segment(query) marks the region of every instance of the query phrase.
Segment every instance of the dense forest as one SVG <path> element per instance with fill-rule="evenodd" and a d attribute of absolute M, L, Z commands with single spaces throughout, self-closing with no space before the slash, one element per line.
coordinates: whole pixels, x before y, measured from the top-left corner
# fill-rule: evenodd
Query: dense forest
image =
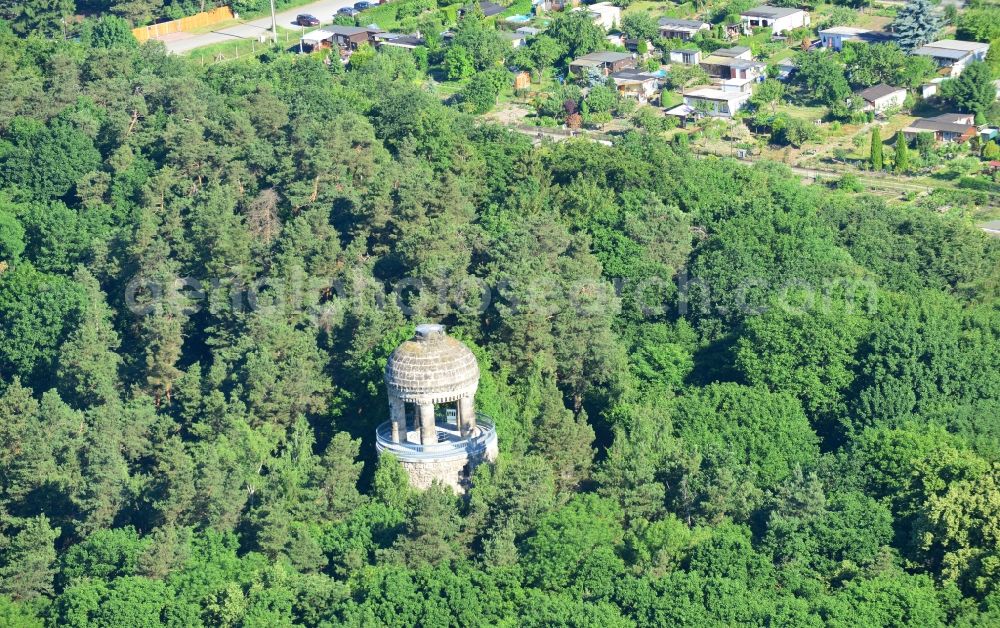
<path fill-rule="evenodd" d="M 415 83 L 413 55 L 388 49 L 346 69 L 317 57 L 273 53 L 205 67 L 93 27 L 78 42 L 20 37 L 0 25 L 0 626 L 761 626 L 981 626 L 1000 622 L 1000 244 L 950 214 L 798 181 L 783 165 L 695 157 L 683 141 L 630 131 L 606 146 L 581 140 L 539 144 L 450 107 Z M 475 350 L 483 373 L 476 404 L 497 423 L 501 457 L 479 467 L 466 497 L 442 488 L 413 492 L 398 462 L 375 456 L 373 429 L 389 414 L 381 374 L 390 351 L 425 320 L 439 322 Z"/>

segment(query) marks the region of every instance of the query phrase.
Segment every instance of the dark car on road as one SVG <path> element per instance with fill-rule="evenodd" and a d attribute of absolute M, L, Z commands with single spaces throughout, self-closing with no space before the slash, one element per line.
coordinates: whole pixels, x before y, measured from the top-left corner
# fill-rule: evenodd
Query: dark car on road
<path fill-rule="evenodd" d="M 345 15 L 353 17 L 359 14 L 360 12 L 359 10 L 353 7 L 348 6 L 346 7 L 342 7 L 336 12 L 341 15 Z"/>
<path fill-rule="evenodd" d="M 362 11 L 370 8 L 373 6 L 372 3 L 364 0 L 357 2 L 352 6 L 357 10 Z"/>
<path fill-rule="evenodd" d="M 298 14 L 295 20 L 295 24 L 301 26 L 318 26 L 320 23 L 319 19 L 312 15 L 308 14 Z"/>

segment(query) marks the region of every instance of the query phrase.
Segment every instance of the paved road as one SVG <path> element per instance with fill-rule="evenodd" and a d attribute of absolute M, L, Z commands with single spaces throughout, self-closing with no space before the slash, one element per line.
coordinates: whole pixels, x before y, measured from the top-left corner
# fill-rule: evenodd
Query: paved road
<path fill-rule="evenodd" d="M 236 39 L 256 40 L 271 28 L 271 18 L 269 16 L 203 34 L 176 34 L 163 38 L 167 51 L 175 53 L 182 53 L 206 46 Z M 280 27 L 296 29 L 300 28 L 292 22 L 299 13 L 308 13 L 314 15 L 324 24 L 329 24 L 339 8 L 352 5 L 358 0 L 322 0 L 313 3 L 277 13 L 277 22 Z"/>

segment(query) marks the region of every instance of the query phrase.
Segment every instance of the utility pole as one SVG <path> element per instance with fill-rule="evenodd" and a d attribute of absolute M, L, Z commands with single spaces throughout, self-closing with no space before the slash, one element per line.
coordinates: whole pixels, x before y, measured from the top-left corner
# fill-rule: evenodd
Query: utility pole
<path fill-rule="evenodd" d="M 275 4 L 274 0 L 270 0 L 270 6 L 272 21 L 272 27 L 273 41 L 276 46 L 278 44 L 278 40 L 276 19 Z"/>

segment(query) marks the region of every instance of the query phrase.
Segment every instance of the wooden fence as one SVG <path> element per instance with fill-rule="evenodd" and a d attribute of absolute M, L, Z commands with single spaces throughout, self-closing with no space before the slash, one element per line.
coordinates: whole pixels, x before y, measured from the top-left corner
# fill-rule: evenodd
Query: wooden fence
<path fill-rule="evenodd" d="M 213 10 L 200 13 L 176 20 L 140 27 L 133 29 L 134 36 L 140 43 L 156 37 L 173 33 L 188 31 L 235 18 L 234 14 L 229 6 L 222 6 Z"/>

